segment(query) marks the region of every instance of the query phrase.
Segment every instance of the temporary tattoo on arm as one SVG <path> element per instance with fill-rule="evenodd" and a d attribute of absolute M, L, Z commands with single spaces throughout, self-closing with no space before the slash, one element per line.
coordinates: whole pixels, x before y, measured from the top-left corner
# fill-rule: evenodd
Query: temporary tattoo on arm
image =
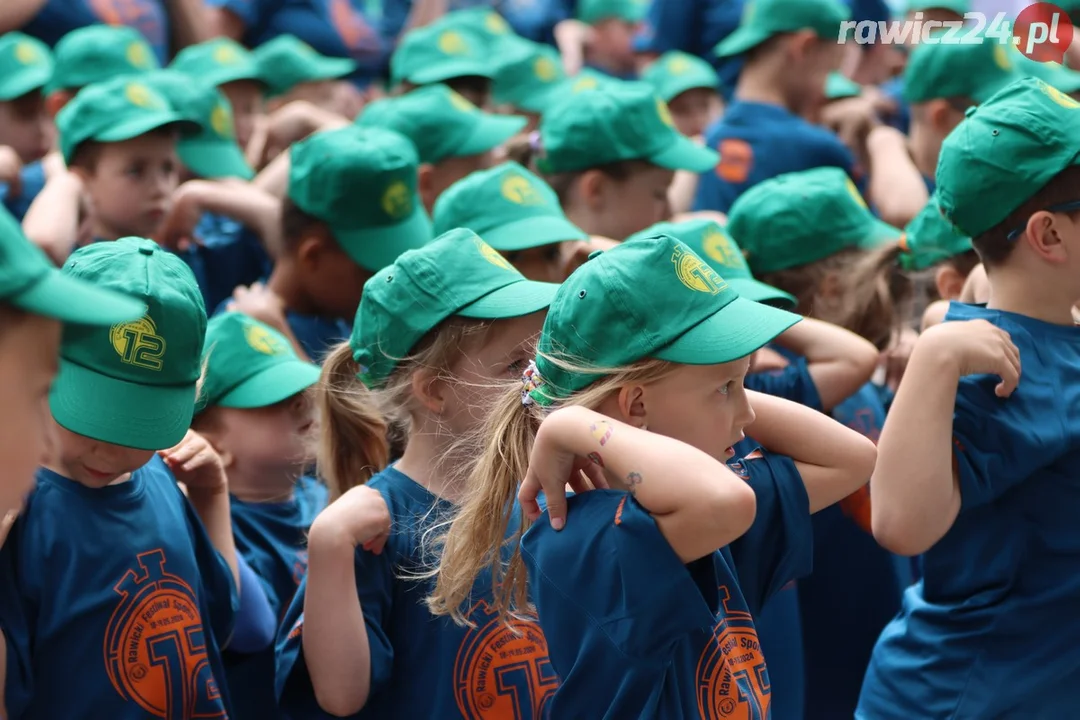
<path fill-rule="evenodd" d="M 643 483 L 643 476 L 637 472 L 632 472 L 628 474 L 627 479 L 628 490 L 632 496 L 635 494 L 638 486 Z"/>
<path fill-rule="evenodd" d="M 587 457 L 590 461 L 596 465 L 602 468 L 604 467 L 604 463 L 602 458 L 600 454 L 596 452 L 592 452 L 587 455 Z"/>
<path fill-rule="evenodd" d="M 598 421 L 590 425 L 590 431 L 594 438 L 599 442 L 600 446 L 605 446 L 613 433 L 613 428 L 607 421 Z"/>

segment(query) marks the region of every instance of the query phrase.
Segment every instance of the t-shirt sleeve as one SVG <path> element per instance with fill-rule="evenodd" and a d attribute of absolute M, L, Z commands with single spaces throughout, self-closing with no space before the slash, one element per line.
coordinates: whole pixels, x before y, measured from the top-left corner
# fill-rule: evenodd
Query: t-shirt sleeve
<path fill-rule="evenodd" d="M 756 450 L 744 458 L 730 462 L 728 466 L 750 484 L 756 494 L 757 512 L 750 530 L 730 546 L 743 595 L 752 614 L 759 613 L 765 602 L 790 581 L 808 575 L 812 569 L 813 535 L 808 495 L 803 481 L 793 461 L 787 457 Z"/>
<path fill-rule="evenodd" d="M 273 13 L 277 11 L 281 0 L 204 0 L 207 6 L 226 9 L 240 18 L 247 30 L 264 20 Z"/>
<path fill-rule="evenodd" d="M 276 620 L 268 593 L 272 593 L 268 586 L 251 568 L 240 553 L 237 553 L 240 578 L 239 606 L 233 635 L 229 647 L 233 651 L 243 653 L 258 652 L 272 645 L 276 629 Z"/>
<path fill-rule="evenodd" d="M 796 357 L 785 368 L 753 373 L 746 376 L 745 384 L 748 389 L 792 401 L 819 411 L 823 410 L 821 399 L 815 384 L 809 372 L 806 357 Z"/>

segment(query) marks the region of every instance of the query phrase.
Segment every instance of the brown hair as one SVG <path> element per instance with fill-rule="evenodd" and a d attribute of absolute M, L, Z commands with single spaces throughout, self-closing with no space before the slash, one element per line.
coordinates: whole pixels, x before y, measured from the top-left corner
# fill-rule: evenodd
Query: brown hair
<path fill-rule="evenodd" d="M 95 172 L 99 160 L 103 151 L 103 143 L 93 140 L 87 140 L 76 147 L 69 165 L 72 168 L 78 168 L 84 170 L 89 173 Z"/>
<path fill-rule="evenodd" d="M 1059 204 L 1080 200 L 1080 166 L 1070 166 L 1061 171 L 998 224 L 980 235 L 972 239 L 972 243 L 982 262 L 988 268 L 1001 265 L 1010 256 L 1017 240 L 1008 238 L 1011 232 L 1024 228 L 1033 214 Z M 1069 217 L 1075 221 L 1080 216 L 1080 210 L 1068 212 Z"/>
<path fill-rule="evenodd" d="M 443 524 L 449 529 L 439 540 L 441 552 L 435 588 L 427 602 L 432 614 L 449 616 L 458 624 L 469 625 L 467 614 L 472 589 L 478 576 L 490 568 L 494 606 L 502 619 L 528 608 L 526 576 L 520 552 L 520 539 L 530 524 L 522 513 L 515 533 L 507 537 L 519 484 L 526 474 L 536 434 L 545 415 L 561 407 L 573 405 L 596 409 L 613 393 L 627 384 L 654 382 L 673 372 L 678 366 L 656 359 L 645 359 L 623 368 L 598 368 L 575 364 L 567 360 L 545 356 L 547 360 L 571 372 L 597 375 L 599 380 L 546 408 L 536 405 L 522 406 L 520 381 L 507 383 L 482 430 L 482 452 L 467 471 L 466 494 L 453 519 Z"/>
<path fill-rule="evenodd" d="M 514 137 L 508 142 L 506 151 L 507 159 L 528 168 L 544 179 L 555 192 L 561 205 L 565 207 L 575 182 L 588 170 L 596 170 L 617 182 L 626 182 L 637 173 L 652 166 L 648 162 L 641 160 L 625 160 L 602 164 L 588 169 L 547 174 L 540 171 L 536 165 L 536 156 L 538 151 L 529 135 Z"/>
<path fill-rule="evenodd" d="M 900 244 L 893 242 L 871 251 L 849 248 L 821 260 L 794 268 L 761 274 L 760 280 L 792 294 L 798 299 L 798 313 L 833 323 L 856 333 L 883 349 L 887 347 L 897 329 L 909 319 L 913 288 L 911 278 L 901 270 L 898 262 L 901 252 Z M 835 312 L 827 311 L 815 304 L 821 286 L 832 275 L 840 285 L 841 303 Z"/>

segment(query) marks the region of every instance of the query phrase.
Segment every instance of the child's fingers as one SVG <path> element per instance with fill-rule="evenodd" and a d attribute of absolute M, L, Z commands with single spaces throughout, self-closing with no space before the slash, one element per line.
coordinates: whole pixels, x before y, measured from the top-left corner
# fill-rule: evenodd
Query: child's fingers
<path fill-rule="evenodd" d="M 535 482 L 530 475 L 522 484 L 519 490 L 518 499 L 520 505 L 527 518 L 532 521 L 537 519 L 541 513 L 537 499 L 539 495 L 540 489 L 539 483 Z"/>
<path fill-rule="evenodd" d="M 176 465 L 181 465 L 185 463 L 197 454 L 201 449 L 199 445 L 190 441 L 186 438 L 180 444 L 163 452 L 164 457 L 172 463 Z"/>
<path fill-rule="evenodd" d="M 389 537 L 389 532 L 384 532 L 369 540 L 362 544 L 362 548 L 377 555 L 381 554 Z"/>

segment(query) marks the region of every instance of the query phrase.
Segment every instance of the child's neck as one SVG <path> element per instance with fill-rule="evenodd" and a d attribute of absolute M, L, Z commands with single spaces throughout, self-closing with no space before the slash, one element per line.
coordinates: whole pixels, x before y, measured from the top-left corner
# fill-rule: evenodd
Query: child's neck
<path fill-rule="evenodd" d="M 737 100 L 778 106 L 786 109 L 791 112 L 796 111 L 791 101 L 783 91 L 783 80 L 776 77 L 771 65 L 748 63 L 740 74 L 734 95 Z"/>
<path fill-rule="evenodd" d="M 298 269 L 291 258 L 283 257 L 276 262 L 267 282 L 267 287 L 283 300 L 286 309 L 302 314 L 311 315 L 321 315 L 316 305 L 304 289 L 297 276 Z"/>
<path fill-rule="evenodd" d="M 1072 291 L 1065 291 L 1058 283 L 1048 282 L 1034 283 L 1015 267 L 1002 267 L 987 271 L 990 282 L 990 295 L 987 304 L 988 309 L 999 310 L 1025 316 L 1053 324 L 1067 326 L 1074 326 L 1073 308 L 1076 301 L 1076 297 L 1070 297 Z"/>
<path fill-rule="evenodd" d="M 414 427 L 408 438 L 406 449 L 396 465 L 396 469 L 436 496 L 452 503 L 459 503 L 462 498 L 462 487 L 456 474 L 467 462 L 463 459 L 459 460 L 449 458 L 448 448 L 445 441 L 440 440 L 441 436 L 437 430 L 426 432 L 421 428 Z"/>
<path fill-rule="evenodd" d="M 910 154 L 915 167 L 923 176 L 932 180 L 935 178 L 937 161 L 940 150 L 940 145 L 934 146 L 929 137 L 927 130 L 919 123 L 912 123 L 908 145 Z"/>
<path fill-rule="evenodd" d="M 110 228 L 107 227 L 95 219 L 91 222 L 92 238 L 97 241 L 114 241 L 124 236 Z"/>
<path fill-rule="evenodd" d="M 296 483 L 302 472 L 294 467 L 286 468 L 271 472 L 248 469 L 241 466 L 233 465 L 226 469 L 230 494 L 242 501 L 250 503 L 280 503 L 292 499 Z"/>

